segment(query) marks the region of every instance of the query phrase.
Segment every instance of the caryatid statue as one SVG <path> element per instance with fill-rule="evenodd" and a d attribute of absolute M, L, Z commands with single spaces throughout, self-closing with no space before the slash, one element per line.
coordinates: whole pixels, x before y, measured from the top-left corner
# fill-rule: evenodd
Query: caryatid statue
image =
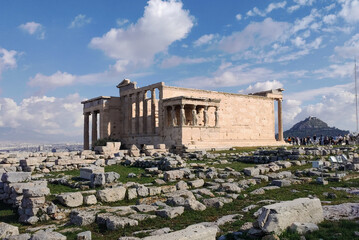
<path fill-rule="evenodd" d="M 197 113 L 196 108 L 195 106 L 192 110 L 193 125 L 196 126 L 197 124 Z"/>

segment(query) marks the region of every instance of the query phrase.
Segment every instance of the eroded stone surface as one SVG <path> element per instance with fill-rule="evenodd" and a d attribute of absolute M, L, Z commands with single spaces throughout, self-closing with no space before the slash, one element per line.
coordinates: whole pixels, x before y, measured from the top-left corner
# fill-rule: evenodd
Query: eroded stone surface
<path fill-rule="evenodd" d="M 58 195 L 57 198 L 62 204 L 68 207 L 77 207 L 82 205 L 83 203 L 83 197 L 81 193 L 77 192 L 72 192 L 74 193 L 63 193 Z"/>
<path fill-rule="evenodd" d="M 182 230 L 174 232 L 161 235 L 151 236 L 143 238 L 143 240 L 173 240 L 177 239 L 186 240 L 216 240 L 217 228 L 205 227 L 202 225 L 196 224 L 198 225 L 192 225 Z"/>
<path fill-rule="evenodd" d="M 262 207 L 262 212 L 259 216 L 257 220 L 257 224 L 263 231 L 267 233 L 274 232 L 278 234 L 282 232 L 294 222 L 307 223 L 321 223 L 324 219 L 323 214 L 323 210 L 319 199 L 300 198 L 292 201 L 287 201 L 269 205 Z"/>
<path fill-rule="evenodd" d="M 126 192 L 126 188 L 122 187 L 117 187 L 115 188 L 109 188 L 102 190 L 97 191 L 97 196 L 100 201 L 105 202 L 114 202 L 123 200 L 125 197 Z"/>
<path fill-rule="evenodd" d="M 359 203 L 342 203 L 344 204 L 334 205 L 324 205 L 323 208 L 324 218 L 327 220 L 333 220 L 348 219 L 346 220 L 354 219 L 359 217 Z"/>
<path fill-rule="evenodd" d="M 18 227 L 2 222 L 0 222 L 0 238 L 6 238 L 14 235 L 18 235 L 19 233 Z"/>

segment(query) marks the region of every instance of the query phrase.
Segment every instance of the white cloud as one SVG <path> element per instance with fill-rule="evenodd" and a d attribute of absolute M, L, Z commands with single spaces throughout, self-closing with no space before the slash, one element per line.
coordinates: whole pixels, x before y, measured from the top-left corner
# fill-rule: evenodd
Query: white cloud
<path fill-rule="evenodd" d="M 323 22 L 327 24 L 333 24 L 335 23 L 337 19 L 336 15 L 332 14 L 330 14 L 323 17 Z"/>
<path fill-rule="evenodd" d="M 24 24 L 21 24 L 19 27 L 19 28 L 31 35 L 36 35 L 38 39 L 44 39 L 45 37 L 45 32 L 44 28 L 40 23 L 32 22 L 28 22 Z"/>
<path fill-rule="evenodd" d="M 126 68 L 128 64 L 128 60 L 117 60 L 114 65 L 110 65 L 108 70 L 98 73 L 92 73 L 81 75 L 75 75 L 66 72 L 58 71 L 50 75 L 45 75 L 41 73 L 37 73 L 34 77 L 30 77 L 28 83 L 29 86 L 38 88 L 41 90 L 39 93 L 43 94 L 47 91 L 61 87 L 69 86 L 79 84 L 88 85 L 99 84 L 99 83 L 108 85 L 112 84 L 113 85 L 118 84 L 118 80 L 122 78 L 125 74 L 128 78 L 142 76 L 147 76 L 152 74 L 151 72 L 147 72 L 129 73 Z"/>
<path fill-rule="evenodd" d="M 359 21 L 359 0 L 338 0 L 340 1 L 342 5 L 342 9 L 339 13 L 339 16 L 343 17 L 347 22 L 352 23 L 357 23 L 355 22 Z"/>
<path fill-rule="evenodd" d="M 321 97 L 327 95 L 331 95 L 341 91 L 348 91 L 354 88 L 354 83 L 348 83 L 350 84 L 345 84 L 332 86 L 319 88 L 307 90 L 290 94 L 290 99 L 301 101 L 311 101 L 319 97 Z"/>
<path fill-rule="evenodd" d="M 290 6 L 288 9 L 288 12 L 291 13 L 299 9 L 300 7 L 300 5 L 292 5 L 294 6 Z"/>
<path fill-rule="evenodd" d="M 77 15 L 71 23 L 70 22 L 69 28 L 78 28 L 82 27 L 87 24 L 91 23 L 92 19 L 91 18 L 87 18 L 86 15 L 80 14 L 78 15 Z"/>
<path fill-rule="evenodd" d="M 31 77 L 29 82 L 28 83 L 29 85 L 34 87 L 35 86 L 39 87 L 43 89 L 55 89 L 53 88 L 71 85 L 75 82 L 76 77 L 74 75 L 64 72 L 57 71 L 57 72 L 52 75 L 48 76 L 44 75 L 40 73 L 36 74 L 32 79 Z"/>
<path fill-rule="evenodd" d="M 289 127 L 295 123 L 308 117 L 309 116 L 314 116 L 326 122 L 330 126 L 334 126 L 346 130 L 355 130 L 355 95 L 349 90 L 340 88 L 335 91 L 328 91 L 327 87 L 322 89 L 315 89 L 315 92 L 320 96 L 320 100 L 316 103 L 304 104 L 300 101 L 294 100 L 286 100 L 295 102 L 287 109 L 285 105 L 283 108 L 284 112 L 288 111 L 288 114 L 284 113 L 284 119 L 285 125 Z"/>
<path fill-rule="evenodd" d="M 346 58 L 353 59 L 353 57 L 358 57 L 359 55 L 359 33 L 355 34 L 357 35 L 352 36 L 352 38 L 346 42 L 345 42 L 343 46 L 338 46 L 334 49 L 337 54 L 342 57 Z"/>
<path fill-rule="evenodd" d="M 273 89 L 282 88 L 283 86 L 283 85 L 280 81 L 274 80 L 270 81 L 270 80 L 268 81 L 260 82 L 254 83 L 256 84 L 250 85 L 247 89 L 243 90 L 240 90 L 239 93 L 244 94 L 252 93 L 269 90 Z"/>
<path fill-rule="evenodd" d="M 15 52 L 17 51 L 11 50 L 10 51 L 0 47 L 0 80 L 3 71 L 8 69 L 12 69 L 16 67 L 17 65 L 16 60 L 15 56 L 19 53 Z"/>
<path fill-rule="evenodd" d="M 286 6 L 287 2 L 285 1 L 281 2 L 275 3 L 270 3 L 265 10 L 262 11 L 255 7 L 247 12 L 247 16 L 254 16 L 258 15 L 264 17 L 269 13 L 276 9 L 283 8 Z M 239 20 L 241 19 L 236 18 Z"/>
<path fill-rule="evenodd" d="M 241 20 L 242 19 L 242 15 L 241 14 L 237 14 L 236 17 L 237 20 Z"/>
<path fill-rule="evenodd" d="M 340 64 L 333 64 L 325 68 L 320 69 L 316 70 L 312 73 L 317 74 L 319 79 L 328 78 L 336 79 L 339 78 L 345 78 L 352 77 L 354 73 L 354 67 L 352 62 L 346 62 L 348 63 Z"/>
<path fill-rule="evenodd" d="M 156 54 L 167 50 L 168 46 L 174 42 L 185 38 L 190 31 L 194 24 L 193 20 L 188 11 L 183 9 L 183 3 L 172 0 L 170 1 L 150 0 L 145 8 L 144 16 L 138 20 L 136 24 L 130 24 L 127 29 L 121 28 L 113 28 L 101 37 L 93 38 L 90 43 L 90 47 L 101 49 L 107 55 L 112 58 L 119 60 L 128 60 L 130 64 L 139 65 L 142 67 L 151 65 Z"/>
<path fill-rule="evenodd" d="M 288 8 L 288 12 L 292 13 L 293 12 L 304 6 L 310 6 L 316 1 L 314 0 L 294 0 L 295 4 L 296 3 L 295 5 L 291 6 Z"/>
<path fill-rule="evenodd" d="M 290 99 L 286 99 L 286 95 L 284 96 L 283 107 L 283 121 L 284 129 L 287 129 L 293 126 L 295 122 L 294 119 L 301 113 L 302 109 L 301 107 L 302 103 L 301 101 Z"/>
<path fill-rule="evenodd" d="M 276 72 L 270 69 L 261 67 L 255 67 L 253 68 L 246 64 L 235 66 L 227 62 L 221 64 L 217 71 L 213 72 L 210 77 L 200 76 L 184 79 L 175 83 L 178 85 L 187 87 L 202 88 L 206 87 L 208 88 L 231 87 L 236 86 L 240 86 L 253 83 L 254 82 L 260 82 L 267 81 L 273 79 L 282 79 L 297 76 L 303 74 L 300 72 Z"/>
<path fill-rule="evenodd" d="M 302 120 L 310 116 L 314 116 L 326 122 L 331 126 L 334 126 L 346 130 L 355 130 L 355 106 L 354 83 L 349 83 L 347 84 L 337 85 L 313 89 L 303 91 L 284 95 L 283 116 L 284 128 L 287 129 L 293 126 L 297 122 Z"/>
<path fill-rule="evenodd" d="M 305 18 L 297 19 L 295 22 L 293 27 L 292 32 L 295 33 L 302 30 L 307 30 L 311 24 L 315 21 L 316 18 L 320 17 L 320 15 L 316 9 L 313 9 L 309 15 L 304 17 Z"/>
<path fill-rule="evenodd" d="M 48 96 L 24 98 L 18 105 L 12 98 L 0 98 L 0 127 L 6 127 L 28 130 L 30 129 L 43 134 L 64 134 L 68 136 L 80 135 L 82 132 L 82 125 L 83 123 L 81 99 L 77 93 L 64 98 L 46 97 Z"/>
<path fill-rule="evenodd" d="M 117 25 L 121 27 L 122 26 L 128 23 L 130 21 L 127 19 L 117 19 L 116 21 Z"/>
<path fill-rule="evenodd" d="M 193 43 L 195 47 L 197 47 L 207 44 L 211 43 L 211 42 L 215 37 L 215 35 L 213 34 L 207 34 L 202 36 Z"/>
<path fill-rule="evenodd" d="M 299 5 L 304 6 L 310 6 L 316 1 L 314 0 L 295 0 L 293 1 Z"/>
<path fill-rule="evenodd" d="M 274 21 L 270 18 L 266 18 L 263 22 L 257 22 L 251 23 L 241 32 L 235 32 L 231 35 L 223 38 L 219 43 L 219 48 L 229 53 L 233 53 L 242 51 L 247 49 L 251 47 L 263 47 L 277 41 L 284 41 L 288 37 L 287 33 L 290 26 L 290 24 L 285 22 L 278 22 Z"/>
<path fill-rule="evenodd" d="M 305 45 L 306 43 L 306 41 L 302 38 L 298 36 L 299 37 L 294 38 L 296 39 L 291 40 L 293 44 L 297 47 L 301 47 Z"/>
<path fill-rule="evenodd" d="M 171 57 L 166 59 L 161 63 L 161 67 L 164 68 L 169 68 L 184 64 L 197 64 L 212 61 L 212 59 L 206 58 L 191 58 L 185 57 L 185 58 L 177 56 L 173 56 Z"/>
<path fill-rule="evenodd" d="M 266 13 L 269 13 L 276 9 L 283 8 L 286 6 L 287 2 L 285 1 L 281 2 L 275 3 L 270 3 L 266 9 Z"/>
<path fill-rule="evenodd" d="M 329 11 L 335 8 L 336 4 L 337 3 L 333 3 L 325 7 L 325 10 L 328 11 Z"/>

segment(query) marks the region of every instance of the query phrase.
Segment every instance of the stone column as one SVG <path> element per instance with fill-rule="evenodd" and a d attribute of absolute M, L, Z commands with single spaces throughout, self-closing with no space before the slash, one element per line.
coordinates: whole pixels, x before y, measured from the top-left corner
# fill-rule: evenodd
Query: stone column
<path fill-rule="evenodd" d="M 156 97 L 155 94 L 155 89 L 152 89 L 151 92 L 151 123 L 152 133 L 155 134 L 156 132 L 156 110 L 155 101 Z"/>
<path fill-rule="evenodd" d="M 128 95 L 128 134 L 131 135 L 132 133 L 132 115 L 133 111 L 132 106 L 132 95 Z"/>
<path fill-rule="evenodd" d="M 136 93 L 135 97 L 136 107 L 135 124 L 135 133 L 138 134 L 140 133 L 140 93 Z"/>
<path fill-rule="evenodd" d="M 98 112 L 99 116 L 99 138 L 102 139 L 108 137 L 109 133 L 108 128 L 108 122 L 106 118 L 108 113 L 103 110 L 102 110 Z"/>
<path fill-rule="evenodd" d="M 84 144 L 83 149 L 85 150 L 89 150 L 89 117 L 90 113 L 86 112 L 85 114 L 84 112 Z"/>
<path fill-rule="evenodd" d="M 94 144 L 97 140 L 97 113 L 98 112 L 94 111 L 92 113 L 92 147 L 94 147 Z"/>
<path fill-rule="evenodd" d="M 182 126 L 186 125 L 186 121 L 185 112 L 184 105 L 181 104 L 180 107 L 180 125 Z"/>
<path fill-rule="evenodd" d="M 176 126 L 177 124 L 177 119 L 176 115 L 175 106 L 172 106 L 171 113 L 172 122 L 172 126 Z"/>
<path fill-rule="evenodd" d="M 282 99 L 278 99 L 277 102 L 278 100 L 278 141 L 283 141 L 283 133 L 282 116 Z"/>
<path fill-rule="evenodd" d="M 218 127 L 219 125 L 219 114 L 218 107 L 215 107 L 215 127 Z"/>
<path fill-rule="evenodd" d="M 192 111 L 192 122 L 193 126 L 197 126 L 198 125 L 197 116 L 196 105 L 194 105 Z"/>
<path fill-rule="evenodd" d="M 147 128 L 147 114 L 148 110 L 147 105 L 148 107 L 147 103 L 146 94 L 147 93 L 146 90 L 143 94 L 143 133 L 146 134 L 148 133 Z"/>
<path fill-rule="evenodd" d="M 203 115 L 204 113 L 203 117 L 204 115 L 204 126 L 208 126 L 209 122 L 208 110 L 208 106 L 205 106 L 204 109 Z"/>

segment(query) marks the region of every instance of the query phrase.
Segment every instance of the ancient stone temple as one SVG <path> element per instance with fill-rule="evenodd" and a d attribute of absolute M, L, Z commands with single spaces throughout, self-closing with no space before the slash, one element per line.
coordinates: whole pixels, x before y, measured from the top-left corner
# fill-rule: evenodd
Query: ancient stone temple
<path fill-rule="evenodd" d="M 283 140 L 282 117 L 282 89 L 271 90 L 247 95 L 201 90 L 167 86 L 162 82 L 139 88 L 135 82 L 126 79 L 116 86 L 119 90 L 119 97 L 111 97 L 103 96 L 83 101 L 84 125 L 84 149 L 90 149 L 90 136 L 89 131 L 91 115 L 91 140 L 93 144 L 99 138 L 109 137 L 121 141 L 124 145 L 134 144 L 140 147 L 144 144 L 148 145 L 165 144 L 167 148 L 186 149 L 190 150 L 194 149 L 229 148 L 235 146 L 271 146 L 284 144 Z M 278 104 L 277 110 L 278 134 L 278 142 L 275 138 L 275 100 Z"/>

